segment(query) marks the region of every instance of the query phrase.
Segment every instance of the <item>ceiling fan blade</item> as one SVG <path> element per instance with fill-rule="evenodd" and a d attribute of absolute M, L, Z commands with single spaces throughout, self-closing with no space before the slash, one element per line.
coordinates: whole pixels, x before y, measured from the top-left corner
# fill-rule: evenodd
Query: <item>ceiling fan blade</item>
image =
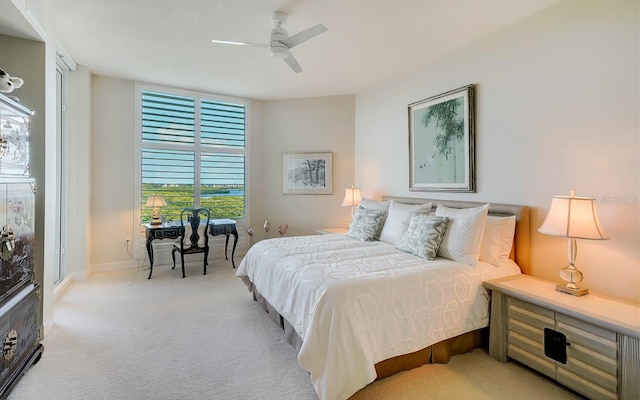
<path fill-rule="evenodd" d="M 288 54 L 290 55 L 283 59 L 291 68 L 294 72 L 298 73 L 302 72 L 302 68 L 301 67 L 298 63 L 297 61 L 292 54 Z"/>
<path fill-rule="evenodd" d="M 291 48 L 322 33 L 328 30 L 323 24 L 319 24 L 312 27 L 291 36 L 287 39 L 282 41 L 290 48 Z"/>
<path fill-rule="evenodd" d="M 270 47 L 269 46 L 268 44 L 263 44 L 247 42 L 230 41 L 220 40 L 214 40 L 211 40 L 213 43 L 222 44 L 234 45 L 249 46 Z"/>

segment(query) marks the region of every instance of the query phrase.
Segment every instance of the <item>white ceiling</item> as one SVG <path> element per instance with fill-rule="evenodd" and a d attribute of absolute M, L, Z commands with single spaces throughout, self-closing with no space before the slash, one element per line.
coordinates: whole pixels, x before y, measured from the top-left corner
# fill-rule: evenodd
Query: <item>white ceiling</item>
<path fill-rule="evenodd" d="M 75 60 L 98 74 L 209 92 L 259 99 L 280 99 L 357 93 L 371 85 L 418 68 L 484 35 L 514 23 L 555 4 L 558 0 L 285 0 L 51 0 L 49 5 L 54 11 L 58 39 Z M 304 70 L 297 75 L 280 59 L 270 57 L 264 48 L 214 44 L 209 40 L 214 39 L 267 43 L 271 26 L 271 13 L 281 10 L 290 16 L 285 27 L 291 35 L 319 23 L 325 24 L 328 31 L 294 48 L 292 52 Z"/>

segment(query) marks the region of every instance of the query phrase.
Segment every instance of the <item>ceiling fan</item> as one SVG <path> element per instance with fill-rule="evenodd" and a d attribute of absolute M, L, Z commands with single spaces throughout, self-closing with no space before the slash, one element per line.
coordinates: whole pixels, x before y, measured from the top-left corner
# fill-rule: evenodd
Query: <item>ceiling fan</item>
<path fill-rule="evenodd" d="M 288 32 L 281 26 L 287 22 L 287 15 L 283 12 L 273 12 L 272 19 L 273 27 L 271 31 L 269 44 L 264 44 L 245 42 L 218 40 L 212 40 L 213 43 L 236 45 L 268 47 L 270 55 L 282 59 L 297 73 L 302 72 L 302 68 L 291 53 L 290 49 L 328 30 L 324 25 L 320 24 L 314 26 L 291 36 L 289 36 Z"/>

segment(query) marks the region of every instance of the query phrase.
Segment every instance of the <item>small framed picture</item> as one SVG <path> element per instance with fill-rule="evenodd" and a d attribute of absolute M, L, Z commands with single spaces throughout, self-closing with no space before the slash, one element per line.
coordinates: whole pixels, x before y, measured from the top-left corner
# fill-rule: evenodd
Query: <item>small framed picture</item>
<path fill-rule="evenodd" d="M 414 191 L 430 191 L 475 192 L 475 167 L 474 138 L 475 134 L 474 113 L 474 85 L 469 85 L 413 103 L 408 106 L 409 118 L 409 143 L 410 177 L 409 190 Z"/>
<path fill-rule="evenodd" d="M 322 194 L 320 195 L 332 194 L 332 152 L 318 152 L 316 153 L 287 153 L 283 154 L 283 194 Z"/>

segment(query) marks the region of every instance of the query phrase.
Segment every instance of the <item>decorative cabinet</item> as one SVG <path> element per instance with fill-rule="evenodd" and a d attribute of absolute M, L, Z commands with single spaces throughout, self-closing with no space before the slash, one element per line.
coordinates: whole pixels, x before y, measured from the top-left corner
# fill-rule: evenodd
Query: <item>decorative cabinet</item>
<path fill-rule="evenodd" d="M 33 182 L 16 182 L 14 183 L 0 183 L 0 302 L 10 296 L 24 284 L 31 281 L 33 277 L 33 268 L 34 214 L 34 203 Z"/>
<path fill-rule="evenodd" d="M 17 381 L 33 363 L 38 361 L 42 351 L 42 345 L 38 343 L 41 339 L 40 316 L 40 295 L 35 284 L 29 284 L 7 301 L 0 309 L 0 337 L 4 339 L 3 350 L 3 355 L 0 359 L 0 381 L 2 385 L 2 398 L 6 397 Z"/>
<path fill-rule="evenodd" d="M 640 399 L 640 307 L 591 294 L 583 297 L 576 297 L 556 291 L 554 283 L 520 275 L 484 282 L 485 287 L 492 290 L 490 334 L 490 356 L 502 362 L 512 359 L 524 364 L 591 399 Z"/>
<path fill-rule="evenodd" d="M 44 347 L 39 343 L 42 338 L 41 293 L 40 287 L 34 281 L 34 263 L 33 259 L 35 215 L 35 182 L 29 175 L 29 120 L 33 112 L 23 106 L 0 94 L 0 340 L 3 350 L 0 359 L 0 399 L 6 398 L 19 379 L 31 365 L 39 360 Z"/>
<path fill-rule="evenodd" d="M 0 129 L 0 176 L 24 176 L 29 174 L 28 168 L 29 158 L 29 119 L 32 113 L 30 110 L 0 94 L 0 116 L 1 120 Z"/>

